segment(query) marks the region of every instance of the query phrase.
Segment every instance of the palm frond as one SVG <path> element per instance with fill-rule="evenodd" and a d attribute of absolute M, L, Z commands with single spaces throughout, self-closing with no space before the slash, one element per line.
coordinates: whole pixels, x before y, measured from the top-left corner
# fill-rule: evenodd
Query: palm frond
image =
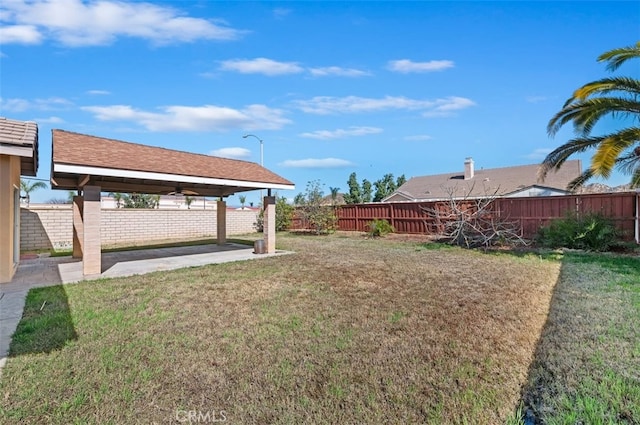
<path fill-rule="evenodd" d="M 617 162 L 618 158 L 632 142 L 615 137 L 608 137 L 598 147 L 591 160 L 591 167 L 596 175 L 606 178 L 609 178 L 613 169 Z"/>
<path fill-rule="evenodd" d="M 560 168 L 568 158 L 577 153 L 583 152 L 591 148 L 598 146 L 607 136 L 596 136 L 594 137 L 587 137 L 571 139 L 567 142 L 548 154 L 541 164 L 538 170 L 538 181 L 543 182 L 545 179 L 549 171 L 561 169 Z"/>
<path fill-rule="evenodd" d="M 616 161 L 616 169 L 623 174 L 633 175 L 636 168 L 640 166 L 640 155 L 638 151 L 640 150 L 640 144 L 638 142 L 631 146 L 626 154 L 620 156 Z"/>
<path fill-rule="evenodd" d="M 583 100 L 578 100 L 571 104 L 566 106 L 552 117 L 547 126 L 547 131 L 550 136 L 554 136 L 565 124 L 572 122 L 575 130 L 584 135 L 588 135 L 597 122 L 604 116 L 609 115 L 624 117 L 631 116 L 640 116 L 640 101 L 634 99 L 630 99 L 618 97 L 600 97 Z"/>
<path fill-rule="evenodd" d="M 598 62 L 608 62 L 606 69 L 610 71 L 614 71 L 618 68 L 629 59 L 640 58 L 640 40 L 636 44 L 631 46 L 613 49 L 602 54 L 598 57 Z"/>
<path fill-rule="evenodd" d="M 640 164 L 636 166 L 636 167 L 633 171 L 630 183 L 632 189 L 633 188 L 640 188 Z"/>
<path fill-rule="evenodd" d="M 565 102 L 565 106 L 572 103 L 577 100 L 583 100 L 591 96 L 608 94 L 614 92 L 619 92 L 628 93 L 635 96 L 640 95 L 640 80 L 627 77 L 614 77 L 610 78 L 606 78 L 588 83 L 584 85 L 575 91 L 572 97 Z"/>
<path fill-rule="evenodd" d="M 47 184 L 45 182 L 41 181 L 34 181 L 32 182 L 28 180 L 25 180 L 21 179 L 20 182 L 20 186 L 22 191 L 28 194 L 38 189 L 44 189 L 48 188 Z"/>
<path fill-rule="evenodd" d="M 538 171 L 538 179 L 543 180 L 551 169 L 559 169 L 570 156 L 594 147 L 597 149 L 592 157 L 589 169 L 568 184 L 568 189 L 574 190 L 594 176 L 609 178 L 614 167 L 632 176 L 632 185 L 640 188 L 640 128 L 636 126 L 624 129 L 617 132 L 597 137 L 590 136 L 591 131 L 603 117 L 630 118 L 635 123 L 640 122 L 640 80 L 627 77 L 611 77 L 590 82 L 575 90 L 572 96 L 566 100 L 561 110 L 552 117 L 547 126 L 547 132 L 552 138 L 566 123 L 571 123 L 579 137 L 570 140 L 550 153 L 542 162 Z M 635 45 L 611 50 L 599 56 L 598 61 L 607 63 L 607 70 L 614 71 L 629 59 L 640 58 L 640 40 Z"/>
<path fill-rule="evenodd" d="M 584 185 L 587 181 L 594 177 L 593 170 L 590 168 L 585 171 L 579 176 L 571 181 L 567 186 L 567 190 L 574 192 L 580 187 Z"/>

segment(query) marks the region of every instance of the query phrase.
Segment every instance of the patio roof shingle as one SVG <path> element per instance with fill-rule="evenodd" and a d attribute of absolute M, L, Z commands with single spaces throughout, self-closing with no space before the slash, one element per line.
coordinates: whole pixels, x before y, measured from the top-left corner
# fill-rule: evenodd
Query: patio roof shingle
<path fill-rule="evenodd" d="M 164 181 L 146 181 L 147 193 L 169 193 L 179 186 L 183 189 L 209 196 L 227 196 L 238 191 L 256 190 L 258 184 L 265 188 L 281 185 L 286 186 L 293 186 L 292 182 L 253 162 L 223 158 L 139 144 L 55 129 L 52 133 L 53 188 L 74 189 L 73 182 L 67 181 L 71 176 L 56 171 L 56 166 L 67 165 L 94 169 L 127 171 L 165 175 Z M 144 188 L 135 186 L 146 186 L 144 181 L 104 175 L 100 177 L 91 174 L 91 184 L 103 186 L 103 191 L 123 192 L 130 191 L 144 192 Z M 172 179 L 172 176 L 194 178 L 194 182 L 200 179 L 217 179 L 236 182 L 224 190 L 220 184 L 215 190 L 211 185 L 186 183 L 183 178 Z"/>

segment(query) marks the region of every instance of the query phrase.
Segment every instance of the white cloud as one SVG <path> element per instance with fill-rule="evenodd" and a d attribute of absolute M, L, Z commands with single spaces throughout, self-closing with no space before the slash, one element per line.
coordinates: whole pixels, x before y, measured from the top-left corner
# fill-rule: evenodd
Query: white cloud
<path fill-rule="evenodd" d="M 294 160 L 287 160 L 278 164 L 283 167 L 296 168 L 341 168 L 353 166 L 354 164 L 349 161 L 341 159 L 335 158 L 330 158 L 318 159 L 308 158 L 310 159 Z"/>
<path fill-rule="evenodd" d="M 4 111 L 13 112 L 21 112 L 25 111 L 29 109 L 31 105 L 29 101 L 25 99 L 15 98 L 8 99 L 0 98 L 0 109 Z"/>
<path fill-rule="evenodd" d="M 320 130 L 312 132 L 301 133 L 300 137 L 322 140 L 337 139 L 355 136 L 362 136 L 372 134 L 377 134 L 383 132 L 383 129 L 374 127 L 358 127 L 352 126 L 347 129 L 325 130 Z"/>
<path fill-rule="evenodd" d="M 90 95 L 110 95 L 111 93 L 111 92 L 104 90 L 88 90 L 86 93 Z"/>
<path fill-rule="evenodd" d="M 34 103 L 35 108 L 41 110 L 55 110 L 64 109 L 74 104 L 66 99 L 58 97 L 49 97 L 51 98 L 40 99 L 36 99 Z"/>
<path fill-rule="evenodd" d="M 537 103 L 542 102 L 548 100 L 548 97 L 546 96 L 528 96 L 524 99 L 528 102 L 531 103 Z"/>
<path fill-rule="evenodd" d="M 450 68 L 454 67 L 454 62 L 449 60 L 434 60 L 426 62 L 416 62 L 406 59 L 390 61 L 389 60 L 388 67 L 391 71 L 403 73 L 417 73 L 441 71 Z"/>
<path fill-rule="evenodd" d="M 36 99 L 31 101 L 26 99 L 16 98 L 6 99 L 0 98 L 0 109 L 12 112 L 23 112 L 29 110 L 39 110 L 44 111 L 65 109 L 73 104 L 65 98 L 51 97 L 52 98 Z"/>
<path fill-rule="evenodd" d="M 268 76 L 272 76 L 301 73 L 305 70 L 295 62 L 280 62 L 265 58 L 257 58 L 248 60 L 242 59 L 234 59 L 221 62 L 220 70 L 239 72 L 245 74 L 263 74 Z"/>
<path fill-rule="evenodd" d="M 539 160 L 543 160 L 547 155 L 553 151 L 553 149 L 549 148 L 538 148 L 533 151 L 525 156 L 525 158 L 538 161 Z"/>
<path fill-rule="evenodd" d="M 289 15 L 292 12 L 291 9 L 281 8 L 276 8 L 273 10 L 273 14 L 276 19 L 282 19 Z"/>
<path fill-rule="evenodd" d="M 404 137 L 404 140 L 411 141 L 423 141 L 432 140 L 433 138 L 432 136 L 428 135 L 411 135 L 413 136 L 408 136 Z"/>
<path fill-rule="evenodd" d="M 308 100 L 295 101 L 293 104 L 304 112 L 323 115 L 341 113 L 352 113 L 375 112 L 389 110 L 422 110 L 424 116 L 441 116 L 450 115 L 452 111 L 463 109 L 475 105 L 475 103 L 469 99 L 458 97 L 450 97 L 442 99 L 430 100 L 417 100 L 404 97 L 397 97 L 387 96 L 383 98 L 366 98 L 354 96 L 343 97 L 341 98 L 326 96 L 318 96 Z"/>
<path fill-rule="evenodd" d="M 174 8 L 143 2 L 129 2 L 109 0 L 94 1 L 70 0 L 48 0 L 44 1 L 20 0 L 4 0 L 0 10 L 3 32 L 9 34 L 8 40 L 3 37 L 3 43 L 39 43 L 45 36 L 70 47 L 111 44 L 117 37 L 131 37 L 149 40 L 157 44 L 165 44 L 181 42 L 189 42 L 201 39 L 228 40 L 237 39 L 243 32 L 229 27 L 223 22 L 189 17 Z"/>
<path fill-rule="evenodd" d="M 309 100 L 300 100 L 293 103 L 305 112 L 317 114 L 346 113 L 353 113 L 379 111 L 391 109 L 419 109 L 426 108 L 432 105 L 432 101 L 420 101 L 411 99 L 404 97 L 393 97 L 389 96 L 377 99 L 373 98 L 366 98 L 355 96 L 349 96 L 340 98 L 327 96 L 316 96 Z"/>
<path fill-rule="evenodd" d="M 127 105 L 113 105 L 109 106 L 90 106 L 80 108 L 86 111 L 93 113 L 96 119 L 103 121 L 127 121 L 136 123 L 153 132 L 186 131 L 222 131 L 233 129 L 253 130 L 258 129 L 279 129 L 292 121 L 283 117 L 283 111 L 276 109 L 271 109 L 263 105 L 250 105 L 240 110 L 212 105 L 196 106 L 170 106 L 159 108 L 161 112 L 154 112 L 139 110 Z"/>
<path fill-rule="evenodd" d="M 35 26 L 29 25 L 14 25 L 10 26 L 4 26 L 0 27 L 0 38 L 3 44 L 39 44 L 42 40 L 42 35 Z"/>
<path fill-rule="evenodd" d="M 239 147 L 229 147 L 227 148 L 223 148 L 211 151 L 210 155 L 219 157 L 235 159 L 248 159 L 251 155 L 251 151 L 245 148 Z"/>
<path fill-rule="evenodd" d="M 452 96 L 444 99 L 437 99 L 434 103 L 434 107 L 431 109 L 423 113 L 423 117 L 444 117 L 451 116 L 456 111 L 468 108 L 477 105 L 472 100 L 465 98 Z"/>
<path fill-rule="evenodd" d="M 369 72 L 351 68 L 345 68 L 334 66 L 329 67 L 309 68 L 309 72 L 316 77 L 331 76 L 356 77 L 369 76 L 372 74 Z"/>
<path fill-rule="evenodd" d="M 46 118 L 37 118 L 33 120 L 37 122 L 38 123 L 44 123 L 57 124 L 62 123 L 65 121 L 59 117 L 53 116 L 50 117 Z"/>

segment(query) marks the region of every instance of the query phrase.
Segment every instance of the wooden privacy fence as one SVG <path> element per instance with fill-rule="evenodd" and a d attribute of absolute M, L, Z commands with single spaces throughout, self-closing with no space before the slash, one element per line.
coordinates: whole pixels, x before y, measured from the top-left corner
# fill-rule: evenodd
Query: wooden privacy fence
<path fill-rule="evenodd" d="M 590 213 L 598 213 L 613 220 L 616 225 L 622 232 L 625 240 L 638 240 L 640 193 L 633 192 L 592 194 L 563 196 L 512 198 L 496 198 L 490 208 L 501 219 L 519 224 L 524 238 L 529 239 L 533 238 L 541 226 L 548 224 L 551 220 L 564 217 L 568 213 L 574 213 L 579 216 Z M 368 224 L 375 219 L 386 219 L 394 228 L 397 233 L 422 234 L 437 234 L 442 225 L 427 213 L 424 209 L 437 209 L 445 215 L 449 208 L 449 201 L 352 204 L 335 207 L 338 220 L 338 230 L 366 232 Z M 308 227 L 301 219 L 294 217 L 291 229 L 303 229 Z M 471 209 L 476 202 L 472 200 L 461 201 L 467 203 Z"/>

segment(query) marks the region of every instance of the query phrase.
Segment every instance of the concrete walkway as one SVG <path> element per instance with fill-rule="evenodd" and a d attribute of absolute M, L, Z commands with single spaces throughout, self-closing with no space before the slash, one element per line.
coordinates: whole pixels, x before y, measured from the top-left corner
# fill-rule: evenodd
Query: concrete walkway
<path fill-rule="evenodd" d="M 253 249 L 243 245 L 230 243 L 222 246 L 214 245 L 206 245 L 126 251 L 102 254 L 102 275 L 90 277 L 91 279 L 123 277 L 160 271 L 228 262 L 258 259 L 287 254 L 291 252 L 279 251 L 273 254 L 254 254 Z M 21 260 L 16 274 L 10 283 L 0 284 L 0 375 L 6 362 L 12 336 L 21 320 L 27 292 L 33 288 L 78 282 L 84 280 L 81 261 L 70 257 L 51 257 L 43 255 L 36 258 Z"/>

